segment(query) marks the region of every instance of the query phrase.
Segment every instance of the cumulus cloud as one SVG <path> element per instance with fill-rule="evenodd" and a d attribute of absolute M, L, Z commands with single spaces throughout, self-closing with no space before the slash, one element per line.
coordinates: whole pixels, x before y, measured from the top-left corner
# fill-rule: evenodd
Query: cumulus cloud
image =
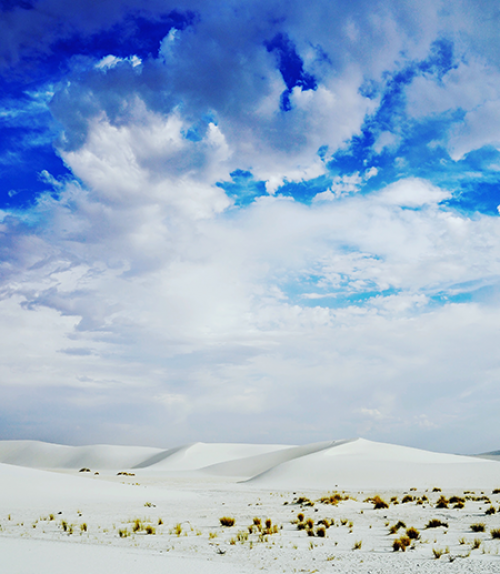
<path fill-rule="evenodd" d="M 416 60 L 423 70 L 433 43 L 442 34 L 455 34 L 465 2 L 452 15 L 441 16 L 439 2 L 391 2 L 233 3 L 184 2 L 181 13 L 193 12 L 182 26 L 162 17 L 180 7 L 173 3 L 104 2 L 98 14 L 85 2 L 70 5 L 48 0 L 27 11 L 16 7 L 1 15 L 11 31 L 0 42 L 3 63 L 23 66 L 57 53 L 57 43 L 75 34 L 88 38 L 127 20 L 129 14 L 165 24 L 165 33 L 148 53 L 112 51 L 72 55 L 63 74 L 53 80 L 50 110 L 60 129 L 54 146 L 71 176 L 56 179 L 47 168 L 38 175 L 48 190 L 28 207 L 3 210 L 0 228 L 0 365 L 2 437 L 21 438 L 31 433 L 49 440 L 149 442 L 154 435 L 161 446 L 190 440 L 227 440 L 227 427 L 232 429 L 231 440 L 302 442 L 368 433 L 375 438 L 439 448 L 474 448 L 469 428 L 490 430 L 499 401 L 495 389 L 499 368 L 495 346 L 499 310 L 500 228 L 498 217 L 451 208 L 455 190 L 431 181 L 419 172 L 389 178 L 382 157 L 407 150 L 411 124 L 461 108 L 463 122 L 456 132 L 439 134 L 456 159 L 485 144 L 495 145 L 497 79 L 487 58 L 463 59 L 445 72 L 410 74 Z M 240 173 L 260 184 L 258 198 L 243 207 L 225 193 L 223 184 Z M 302 201 L 286 191 L 294 185 L 308 189 Z M 23 411 L 26 420 L 16 427 L 13 413 Z M 281 55 L 269 47 L 278 36 Z M 392 98 L 398 122 L 388 116 Z M 473 85 L 489 76 L 484 91 Z M 45 413 L 56 410 L 53 423 Z M 226 426 L 217 425 L 223 412 Z"/>

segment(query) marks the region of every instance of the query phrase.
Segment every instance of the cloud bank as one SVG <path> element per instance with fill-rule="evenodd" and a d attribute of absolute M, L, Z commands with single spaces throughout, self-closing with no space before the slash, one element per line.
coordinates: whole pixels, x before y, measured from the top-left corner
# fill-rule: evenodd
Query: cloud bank
<path fill-rule="evenodd" d="M 494 128 L 500 121 L 498 60 L 494 49 L 496 18 L 488 3 L 458 2 L 451 11 L 438 2 L 353 2 L 346 5 L 316 0 L 306 7 L 298 2 L 104 2 L 97 12 L 89 1 L 3 2 L 0 17 L 7 32 L 0 40 L 1 114 L 5 126 L 0 154 L 0 438 L 36 438 L 68 443 L 103 442 L 167 445 L 198 440 L 301 443 L 356 436 L 461 452 L 498 449 L 500 434 L 492 429 L 499 402 L 497 345 L 500 308 L 499 142 Z"/>

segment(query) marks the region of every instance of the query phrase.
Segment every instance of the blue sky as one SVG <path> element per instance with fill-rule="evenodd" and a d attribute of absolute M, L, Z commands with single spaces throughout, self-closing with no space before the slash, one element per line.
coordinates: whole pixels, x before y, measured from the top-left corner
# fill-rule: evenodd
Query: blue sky
<path fill-rule="evenodd" d="M 102 1 L 98 12 L 88 0 L 68 4 L 59 0 L 9 1 L 0 4 L 0 89 L 0 438 L 27 438 L 79 444 L 93 442 L 170 445 L 199 440 L 300 443 L 357 436 L 438 450 L 473 452 L 499 449 L 500 433 L 495 424 L 499 403 L 497 346 L 500 315 L 500 77 L 495 3 L 463 0 L 454 4 L 405 1 L 301 2 Z"/>

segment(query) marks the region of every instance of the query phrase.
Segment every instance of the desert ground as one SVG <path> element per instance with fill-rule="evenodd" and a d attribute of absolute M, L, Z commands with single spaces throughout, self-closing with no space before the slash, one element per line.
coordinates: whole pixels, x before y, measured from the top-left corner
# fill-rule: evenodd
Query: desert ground
<path fill-rule="evenodd" d="M 168 450 L 149 448 L 101 445 L 74 447 L 30 441 L 0 441 L 0 552 L 2 571 L 17 574 L 115 573 L 176 573 L 332 572 L 373 574 L 384 573 L 500 573 L 500 463 L 496 460 L 437 453 L 359 439 L 296 446 L 198 443 Z"/>

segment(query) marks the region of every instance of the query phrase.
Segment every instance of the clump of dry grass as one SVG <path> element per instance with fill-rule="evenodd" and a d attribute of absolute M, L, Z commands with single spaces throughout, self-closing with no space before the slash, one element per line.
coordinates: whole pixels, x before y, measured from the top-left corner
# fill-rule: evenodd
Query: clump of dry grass
<path fill-rule="evenodd" d="M 498 529 L 494 529 L 490 530 L 490 533 L 493 539 L 500 539 L 500 528 L 496 528 Z"/>
<path fill-rule="evenodd" d="M 365 502 L 370 502 L 374 505 L 374 509 L 385 509 L 389 507 L 388 503 L 382 499 L 378 494 L 374 496 L 366 499 Z"/>
<path fill-rule="evenodd" d="M 409 537 L 405 535 L 404 535 L 399 538 L 394 540 L 393 543 L 392 547 L 394 552 L 400 551 L 405 552 L 407 547 L 411 545 L 411 541 Z"/>
<path fill-rule="evenodd" d="M 412 540 L 418 540 L 420 536 L 420 532 L 414 527 L 409 527 L 406 531 L 406 535 Z"/>
<path fill-rule="evenodd" d="M 309 499 L 309 498 L 304 496 L 300 496 L 300 497 L 293 499 L 292 504 L 294 504 L 306 506 L 314 506 L 314 502 Z"/>
<path fill-rule="evenodd" d="M 221 526 L 227 527 L 231 527 L 235 525 L 235 518 L 227 516 L 226 516 L 219 518 Z"/>
<path fill-rule="evenodd" d="M 354 542 L 352 549 L 353 550 L 360 550 L 362 546 L 362 540 L 361 540 Z"/>
<path fill-rule="evenodd" d="M 494 506 L 490 506 L 485 512 L 486 515 L 492 515 L 496 513 L 496 510 Z"/>
<path fill-rule="evenodd" d="M 319 502 L 323 504 L 328 504 L 336 506 L 340 503 L 338 502 L 349 500 L 349 495 L 343 495 L 337 492 L 335 492 L 328 495 L 322 497 L 316 502 Z"/>
<path fill-rule="evenodd" d="M 484 532 L 485 530 L 485 524 L 483 523 L 472 523 L 470 527 L 473 532 Z"/>
<path fill-rule="evenodd" d="M 443 554 L 447 554 L 449 553 L 449 549 L 447 548 L 443 550 L 444 549 L 437 548 L 433 548 L 432 551 L 435 558 L 435 559 L 439 559 Z"/>
<path fill-rule="evenodd" d="M 414 501 L 414 496 L 407 494 L 402 498 L 401 503 L 404 504 Z"/>
<path fill-rule="evenodd" d="M 442 521 L 439 519 L 430 519 L 428 523 L 425 528 L 429 528 L 446 527 L 447 529 L 448 525 L 449 524 Z"/>
<path fill-rule="evenodd" d="M 438 500 L 436 504 L 436 508 L 440 508 L 440 509 L 444 508 L 448 508 L 449 502 L 449 500 L 443 495 L 441 495 Z"/>
<path fill-rule="evenodd" d="M 406 528 L 406 524 L 404 523 L 405 522 L 399 521 L 393 525 L 389 527 L 389 532 L 390 534 L 394 534 L 401 528 Z"/>

